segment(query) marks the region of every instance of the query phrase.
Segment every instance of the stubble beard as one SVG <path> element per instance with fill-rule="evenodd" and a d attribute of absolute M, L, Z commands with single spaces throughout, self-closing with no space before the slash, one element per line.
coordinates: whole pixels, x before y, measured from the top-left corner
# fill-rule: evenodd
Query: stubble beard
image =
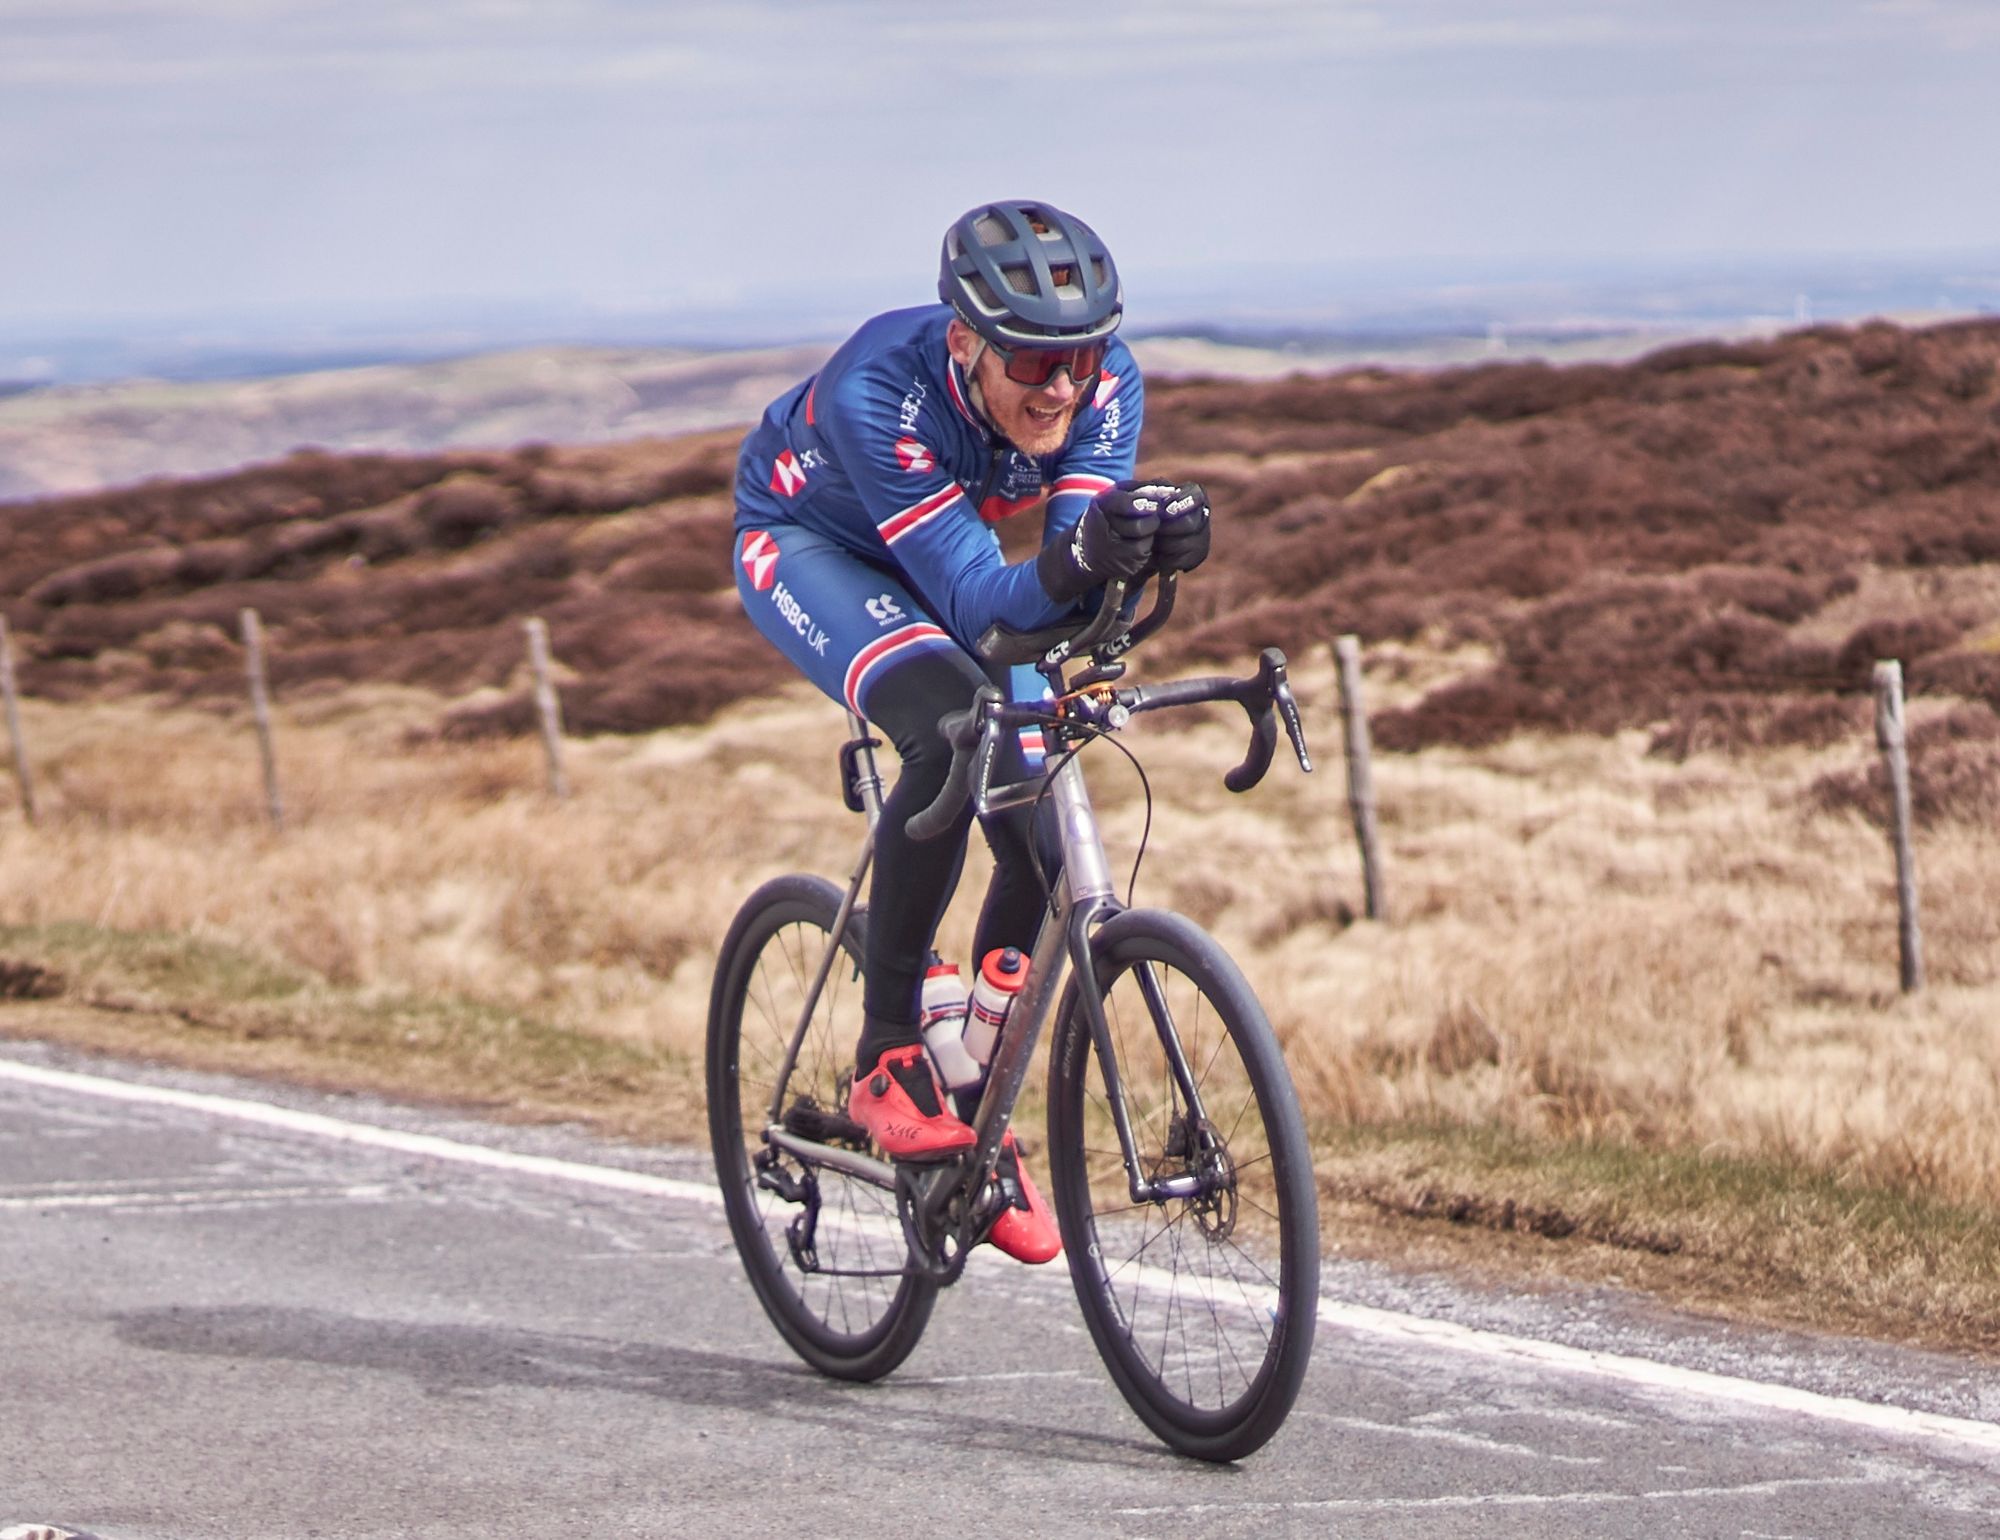
<path fill-rule="evenodd" d="M 1044 457 L 1059 451 L 1067 441 L 1083 399 L 1080 391 L 1055 418 L 1038 422 L 1026 409 L 1034 396 L 1007 382 L 998 360 L 989 353 L 980 362 L 979 372 L 984 403 L 996 429 L 1020 451 L 1032 457 Z"/>

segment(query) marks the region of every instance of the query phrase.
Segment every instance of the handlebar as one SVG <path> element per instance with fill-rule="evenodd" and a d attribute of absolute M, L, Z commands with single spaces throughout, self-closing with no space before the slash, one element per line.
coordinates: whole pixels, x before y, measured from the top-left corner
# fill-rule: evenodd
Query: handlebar
<path fill-rule="evenodd" d="M 1026 633 L 994 622 L 979 638 L 974 649 L 982 660 L 995 664 L 1055 663 L 1096 650 L 1108 659 L 1118 657 L 1158 630 L 1172 612 L 1179 576 L 1178 572 L 1158 575 L 1154 601 L 1147 614 L 1120 634 L 1116 634 L 1131 585 L 1120 579 L 1106 584 L 1098 611 L 1079 629 L 1068 623 Z"/>
<path fill-rule="evenodd" d="M 1313 771 L 1296 702 L 1288 680 L 1287 661 L 1281 649 L 1267 647 L 1260 656 L 1258 673 L 1242 679 L 1214 676 L 1070 696 L 1057 706 L 1075 703 L 1071 718 L 1119 728 L 1132 713 L 1228 699 L 1242 706 L 1250 720 L 1251 740 L 1244 762 L 1225 774 L 1224 785 L 1233 792 L 1246 792 L 1263 779 L 1275 754 L 1277 719 L 1281 719 L 1303 772 Z M 1050 712 L 1041 705 L 1009 705 L 995 686 L 981 686 L 969 707 L 941 717 L 938 727 L 953 751 L 944 786 L 932 804 L 906 821 L 905 830 L 912 839 L 929 840 L 946 832 L 969 803 L 975 805 L 986 795 L 1003 730 L 1047 722 Z"/>
<path fill-rule="evenodd" d="M 944 715 L 939 722 L 939 732 L 951 746 L 952 758 L 944 786 L 931 804 L 905 821 L 905 831 L 912 840 L 932 840 L 947 831 L 962 809 L 987 787 L 999 740 L 996 732 L 987 729 L 994 709 L 1004 703 L 999 689 L 989 684 L 979 688 L 970 707 Z"/>
<path fill-rule="evenodd" d="M 1283 652 L 1275 647 L 1262 650 L 1257 674 L 1237 681 L 1218 675 L 1114 692 L 1114 702 L 1132 713 L 1208 701 L 1231 700 L 1243 707 L 1250 721 L 1251 741 L 1244 761 L 1223 776 L 1226 788 L 1238 794 L 1250 790 L 1265 776 L 1274 755 L 1277 727 L 1274 711 L 1281 717 L 1302 771 L 1310 774 L 1312 767 L 1295 698 L 1288 681 L 1287 661 Z"/>

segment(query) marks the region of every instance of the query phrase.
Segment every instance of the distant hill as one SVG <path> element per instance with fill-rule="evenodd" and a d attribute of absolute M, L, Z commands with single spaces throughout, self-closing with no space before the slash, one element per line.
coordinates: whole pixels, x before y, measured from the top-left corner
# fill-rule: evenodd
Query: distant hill
<path fill-rule="evenodd" d="M 1886 323 L 1806 330 L 1758 342 L 1685 344 L 1619 364 L 1490 363 L 1432 371 L 1360 368 L 1317 377 L 1164 380 L 1151 392 L 1143 465 L 1206 482 L 1219 509 L 1216 551 L 1147 668 L 1323 644 L 1334 634 L 1484 648 L 1493 662 L 1376 721 L 1377 741 L 1391 749 L 1490 739 L 1516 731 L 1649 729 L 1661 751 L 1825 740 L 1864 728 L 1872 661 L 1896 656 L 1935 709 L 1918 735 L 1931 795 L 2000 794 L 2000 320 L 1908 330 Z M 580 732 L 633 731 L 692 720 L 788 677 L 787 667 L 747 626 L 731 579 L 730 482 L 738 434 L 726 431 L 663 440 L 406 455 L 302 453 L 234 474 L 16 504 L 0 520 L 0 584 L 28 692 L 70 699 L 134 691 L 233 697 L 240 691 L 237 610 L 256 605 L 270 630 L 281 696 L 373 679 L 423 685 L 449 697 L 440 732 L 514 731 L 528 721 L 517 673 L 521 617 L 544 615 L 566 669 L 566 720 Z M 1016 554 L 1034 540 L 1032 514 L 1002 531 Z M 676 386 L 664 383 L 630 410 L 671 410 Z"/>
<path fill-rule="evenodd" d="M 577 444 L 674 435 L 754 421 L 771 398 L 819 366 L 831 348 L 816 345 L 754 350 L 545 347 L 489 352 L 438 362 L 388 362 L 243 379 L 130 380 L 32 389 L 0 383 L 0 502 L 131 484 L 152 478 L 207 475 L 281 457 L 297 449 L 423 453 L 455 449 L 500 449 L 531 442 Z M 1345 338 L 1197 335 L 1135 338 L 1132 344 L 1147 372 L 1268 378 L 1303 369 L 1325 370 L 1369 362 L 1424 368 L 1494 356 L 1530 356 L 1556 360 L 1631 357 L 1670 333 L 1599 329 L 1464 336 L 1424 333 Z"/>
<path fill-rule="evenodd" d="M 35 390 L 0 399 L 0 501 L 120 485 L 152 478 L 204 475 L 282 456 L 300 448 L 418 452 L 464 447 L 503 447 L 529 442 L 587 443 L 644 436 L 668 436 L 754 420 L 771 397 L 817 367 L 829 350 L 812 346 L 735 352 L 555 348 L 488 354 L 445 362 L 377 365 L 246 380 L 171 383 L 145 380 Z"/>

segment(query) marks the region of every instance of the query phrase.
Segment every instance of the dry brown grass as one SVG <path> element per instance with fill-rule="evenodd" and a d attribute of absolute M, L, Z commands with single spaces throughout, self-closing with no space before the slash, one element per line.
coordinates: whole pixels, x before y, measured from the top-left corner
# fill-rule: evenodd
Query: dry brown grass
<path fill-rule="evenodd" d="M 1631 1248 L 1634 1235 L 1751 1258 L 1783 1219 L 1736 1206 L 1710 1227 L 1668 1205 L 1636 1208 L 1613 1176 L 1551 1186 L 1536 1159 L 1461 1169 L 1383 1161 L 1418 1129 L 1483 1130 L 1532 1150 L 1617 1149 L 1737 1162 L 1988 1214 L 2000 1200 L 2000 837 L 1990 827 L 1940 823 L 1919 843 L 1933 984 L 1921 996 L 1898 996 L 1890 854 L 1879 828 L 1807 795 L 1820 776 L 1867 762 L 1866 742 L 1667 761 L 1639 730 L 1607 738 L 1518 736 L 1490 749 L 1439 748 L 1377 761 L 1394 923 L 1355 921 L 1362 890 L 1345 806 L 1331 661 L 1322 647 L 1295 669 L 1322 769 L 1308 780 L 1281 764 L 1251 797 L 1230 797 L 1219 777 L 1242 751 L 1240 720 L 1145 720 L 1127 736 L 1153 777 L 1156 821 L 1137 897 L 1192 914 L 1226 941 L 1269 1005 L 1323 1144 L 1329 1195 L 1385 1210 Z M 69 1018 L 27 1002 L 0 1010 L 0 1030 L 54 1032 L 101 1046 L 598 1118 L 623 1131 L 697 1138 L 701 1041 L 714 949 L 740 896 L 780 870 L 846 871 L 860 827 L 836 800 L 837 711 L 803 688 L 726 711 L 711 726 L 571 742 L 572 800 L 550 800 L 534 743 L 435 738 L 435 696 L 367 688 L 281 707 L 278 751 L 292 825 L 281 835 L 262 827 L 254 745 L 240 715 L 129 702 L 26 705 L 44 818 L 0 824 L 0 955 L 62 973 Z M 1145 812 L 1130 768 L 1100 749 L 1093 787 L 1118 862 L 1130 861 Z M 1416 648 L 1371 653 L 1371 687 L 1389 705 L 1480 659 Z M 242 963 L 193 973 L 136 965 L 130 947 L 161 936 L 183 937 Z M 1868 1321 L 1867 1296 L 1893 1294 L 1864 1265 L 1841 1296 Z M 114 1007 L 117 1030 L 76 1027 L 76 1005 Z M 944 944 L 960 956 L 969 944 L 969 901 L 948 922 Z M 983 852 L 974 851 L 966 897 L 984 880 Z M 1995 1303 L 1975 1287 L 1959 1321 Z M 244 986 L 243 967 L 281 982 Z"/>

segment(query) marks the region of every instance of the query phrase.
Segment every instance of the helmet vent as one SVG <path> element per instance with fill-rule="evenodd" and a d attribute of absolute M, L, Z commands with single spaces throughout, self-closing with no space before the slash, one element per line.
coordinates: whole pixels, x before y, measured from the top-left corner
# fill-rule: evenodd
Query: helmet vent
<path fill-rule="evenodd" d="M 1048 346 L 1055 342 L 1096 340 L 1110 336 L 1118 326 L 1124 306 L 1117 267 L 1101 240 L 1082 221 L 1042 203 L 1008 202 L 976 207 L 956 221 L 944 237 L 938 296 L 987 341 L 1005 347 Z"/>

